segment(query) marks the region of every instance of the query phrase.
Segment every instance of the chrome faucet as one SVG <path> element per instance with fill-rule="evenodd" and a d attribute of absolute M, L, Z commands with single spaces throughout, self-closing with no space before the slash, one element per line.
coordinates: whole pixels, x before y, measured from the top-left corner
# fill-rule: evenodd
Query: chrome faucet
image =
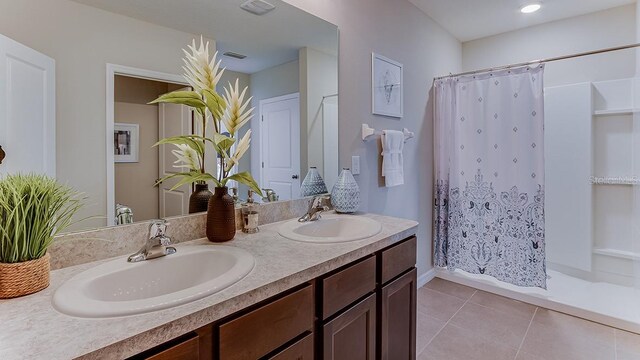
<path fill-rule="evenodd" d="M 329 204 L 331 199 L 329 195 L 318 196 L 314 197 L 309 209 L 307 213 L 303 216 L 298 219 L 298 222 L 302 222 L 315 221 L 319 220 L 321 217 L 321 213 L 330 210 Z"/>
<path fill-rule="evenodd" d="M 138 262 L 152 259 L 172 254 L 177 251 L 175 247 L 169 246 L 172 242 L 170 237 L 166 236 L 166 229 L 169 224 L 166 220 L 161 219 L 159 220 L 152 220 L 149 227 L 149 238 L 140 250 L 128 258 L 128 262 Z"/>

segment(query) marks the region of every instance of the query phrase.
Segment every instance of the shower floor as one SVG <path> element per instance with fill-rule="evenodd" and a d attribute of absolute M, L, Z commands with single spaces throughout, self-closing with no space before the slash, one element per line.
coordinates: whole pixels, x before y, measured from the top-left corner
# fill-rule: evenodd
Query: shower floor
<path fill-rule="evenodd" d="M 471 274 L 460 270 L 451 271 L 444 269 L 437 269 L 436 276 L 440 278 L 511 298 L 601 323 L 640 334 L 640 289 L 601 282 L 592 282 L 573 277 L 557 271 L 548 270 L 547 289 L 520 287 L 506 283 L 484 275 Z"/>

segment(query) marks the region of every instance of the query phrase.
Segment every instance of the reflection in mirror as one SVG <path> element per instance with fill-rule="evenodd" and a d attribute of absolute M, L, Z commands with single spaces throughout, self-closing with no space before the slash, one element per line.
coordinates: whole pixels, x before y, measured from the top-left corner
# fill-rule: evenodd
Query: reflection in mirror
<path fill-rule="evenodd" d="M 53 79 L 55 85 L 39 93 L 39 101 L 56 103 L 35 117 L 24 133 L 0 134 L 0 144 L 9 156 L 0 166 L 0 175 L 9 172 L 45 171 L 87 195 L 89 201 L 77 218 L 97 216 L 77 225 L 73 230 L 140 221 L 189 213 L 189 199 L 196 189 L 193 184 L 172 189 L 176 182 L 166 181 L 156 185 L 158 179 L 178 171 L 173 145 L 152 146 L 161 138 L 194 133 L 194 113 L 180 104 L 148 104 L 160 95 L 189 86 L 182 76 L 182 49 L 202 35 L 226 70 L 216 89 L 220 93 L 238 78 L 241 90 L 246 86 L 255 115 L 237 136 L 241 137 L 251 128 L 252 146 L 234 171 L 249 171 L 262 189 L 270 189 L 264 201 L 287 200 L 313 194 L 318 174 L 330 189 L 338 175 L 338 27 L 279 0 L 269 0 L 276 8 L 261 16 L 240 9 L 240 1 L 230 0 L 162 2 L 160 7 L 156 0 L 49 0 L 24 0 L 5 3 L 0 16 L 0 49 L 17 49 L 45 65 L 36 70 L 24 67 L 25 79 Z M 29 132 L 43 123 L 43 119 L 55 121 L 55 141 L 45 141 L 33 153 L 46 155 L 28 162 L 12 156 L 24 140 L 6 140 L 33 137 Z M 245 185 L 229 183 L 236 189 L 239 203 L 246 199 L 248 189 Z M 210 155 L 205 164 L 208 172 L 215 172 L 216 159 Z M 29 26 L 20 23 L 27 15 L 32 20 Z M 16 120 L 0 118 L 0 124 Z M 309 180 L 301 187 L 309 171 Z"/>

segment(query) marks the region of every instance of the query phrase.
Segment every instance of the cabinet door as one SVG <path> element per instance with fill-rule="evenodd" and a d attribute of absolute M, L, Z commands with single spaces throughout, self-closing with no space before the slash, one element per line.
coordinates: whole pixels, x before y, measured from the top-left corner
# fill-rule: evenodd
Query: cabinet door
<path fill-rule="evenodd" d="M 383 287 L 380 293 L 380 316 L 379 343 L 380 358 L 384 360 L 412 360 L 416 358 L 416 310 L 417 272 L 415 268 L 396 280 Z"/>
<path fill-rule="evenodd" d="M 323 326 L 323 356 L 325 360 L 371 360 L 375 359 L 376 347 L 376 300 L 375 293 L 355 305 L 348 310 Z"/>

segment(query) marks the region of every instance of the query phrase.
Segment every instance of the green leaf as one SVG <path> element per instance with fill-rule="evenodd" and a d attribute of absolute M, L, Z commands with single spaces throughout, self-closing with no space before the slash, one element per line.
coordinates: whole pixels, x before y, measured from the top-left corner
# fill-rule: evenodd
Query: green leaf
<path fill-rule="evenodd" d="M 176 91 L 162 95 L 155 100 L 148 104 L 163 103 L 169 103 L 185 105 L 199 109 L 206 107 L 205 103 L 197 92 L 193 91 L 188 91 L 180 90 Z"/>
<path fill-rule="evenodd" d="M 233 180 L 246 185 L 258 195 L 263 196 L 262 192 L 256 181 L 253 178 L 250 173 L 245 171 L 246 172 L 237 173 L 225 178 L 222 182 L 223 187 L 229 180 Z"/>
<path fill-rule="evenodd" d="M 218 148 L 225 152 L 232 147 L 235 142 L 235 139 L 221 134 L 214 134 L 213 139 L 214 145 Z"/>
<path fill-rule="evenodd" d="M 157 142 L 154 146 L 158 146 L 163 144 L 167 144 L 180 145 L 185 144 L 194 149 L 202 158 L 204 151 L 204 146 L 202 142 L 194 140 L 202 137 L 193 136 L 189 135 L 185 135 L 181 136 L 178 136 L 166 138 L 161 140 Z"/>
<path fill-rule="evenodd" d="M 207 89 L 203 89 L 203 95 L 205 99 L 206 106 L 209 110 L 215 119 L 219 119 L 223 116 L 226 105 L 224 98 L 214 91 Z"/>
<path fill-rule="evenodd" d="M 171 191 L 175 190 L 184 185 L 199 182 L 213 181 L 217 185 L 220 183 L 211 175 L 207 173 L 202 173 L 195 171 L 187 172 L 177 173 L 166 176 L 161 179 L 157 181 L 155 185 L 159 185 L 161 183 L 174 178 L 182 178 L 170 189 Z"/>

